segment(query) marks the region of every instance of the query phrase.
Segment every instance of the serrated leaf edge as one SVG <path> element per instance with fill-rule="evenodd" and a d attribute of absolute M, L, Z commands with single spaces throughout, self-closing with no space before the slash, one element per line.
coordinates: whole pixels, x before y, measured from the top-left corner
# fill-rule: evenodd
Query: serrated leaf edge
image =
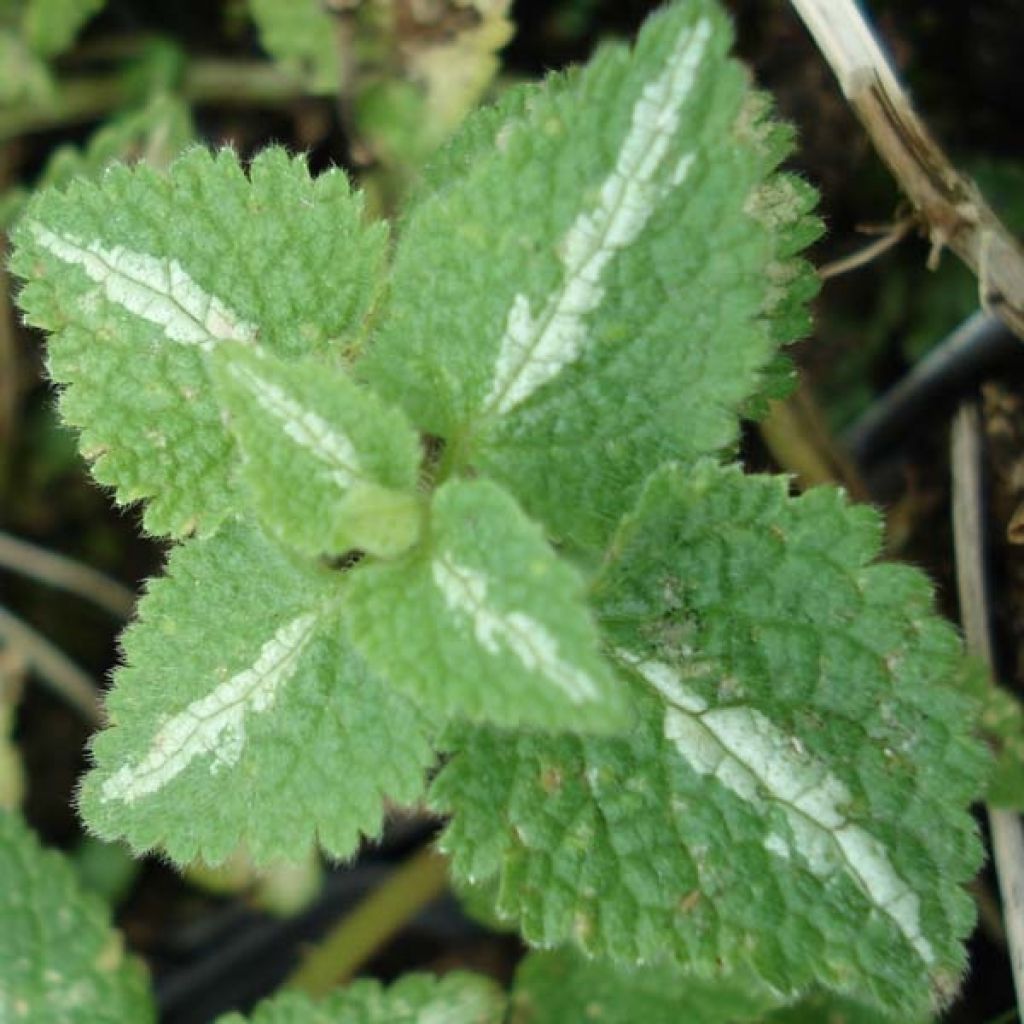
<path fill-rule="evenodd" d="M 160 790 L 198 758 L 207 754 L 213 754 L 211 774 L 237 763 L 244 749 L 246 716 L 269 710 L 275 702 L 279 689 L 291 679 L 319 621 L 319 615 L 314 612 L 298 616 L 279 628 L 262 647 L 254 663 L 231 677 L 166 721 L 154 735 L 147 753 L 138 762 L 125 764 L 102 783 L 100 790 L 100 802 L 118 801 L 129 804 Z"/>

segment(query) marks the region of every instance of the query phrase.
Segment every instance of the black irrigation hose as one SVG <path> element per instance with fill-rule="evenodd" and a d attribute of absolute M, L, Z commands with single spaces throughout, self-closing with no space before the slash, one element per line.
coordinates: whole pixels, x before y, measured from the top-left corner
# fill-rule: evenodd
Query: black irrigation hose
<path fill-rule="evenodd" d="M 881 461 L 903 446 L 908 438 L 918 435 L 922 422 L 949 418 L 958 399 L 999 371 L 1014 370 L 1024 373 L 1024 341 L 1018 338 L 999 320 L 982 311 L 971 316 L 935 348 L 897 384 L 870 407 L 855 424 L 844 433 L 842 442 L 856 464 L 866 469 Z"/>

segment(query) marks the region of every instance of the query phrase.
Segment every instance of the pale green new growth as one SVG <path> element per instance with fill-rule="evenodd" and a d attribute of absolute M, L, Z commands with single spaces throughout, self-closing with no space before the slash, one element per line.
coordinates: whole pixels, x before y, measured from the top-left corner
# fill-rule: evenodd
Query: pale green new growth
<path fill-rule="evenodd" d="M 414 544 L 419 531 L 421 515 L 416 494 L 420 457 L 419 439 L 399 411 L 388 408 L 341 371 L 311 360 L 291 364 L 234 346 L 222 348 L 213 361 L 228 424 L 241 445 L 244 465 L 243 475 L 257 513 L 287 542 L 312 554 L 345 552 L 356 547 L 389 558 Z M 363 513 L 369 502 L 374 514 Z"/>
<path fill-rule="evenodd" d="M 97 180 L 114 161 L 145 162 L 156 167 L 165 167 L 187 146 L 194 141 L 194 128 L 188 107 L 180 98 L 160 92 L 139 108 L 117 116 L 102 124 L 83 146 L 63 145 L 55 150 L 34 185 L 35 189 L 67 186 L 75 178 L 82 177 Z M 6 231 L 20 214 L 28 198 L 29 189 L 15 188 L 0 196 L 0 226 Z"/>
<path fill-rule="evenodd" d="M 950 998 L 964 966 L 960 941 L 973 923 L 972 903 L 959 886 L 977 869 L 979 846 L 965 805 L 978 786 L 985 759 L 965 730 L 971 703 L 952 686 L 957 637 L 931 613 L 928 587 L 911 569 L 865 565 L 877 550 L 877 526 L 869 510 L 846 509 L 834 492 L 816 491 L 797 501 L 786 498 L 785 483 L 705 464 L 690 470 L 669 467 L 655 476 L 616 539 L 595 595 L 605 626 L 643 693 L 641 723 L 628 737 L 601 739 L 515 737 L 483 730 L 454 739 L 455 756 L 435 783 L 434 799 L 456 816 L 445 839 L 459 873 L 478 881 L 498 876 L 498 913 L 517 921 L 528 939 L 541 945 L 573 938 L 586 949 L 624 962 L 668 956 L 698 972 L 752 967 L 780 991 L 797 993 L 812 980 L 910 1012 Z"/>
<path fill-rule="evenodd" d="M 446 483 L 435 495 L 426 543 L 399 563 L 368 566 L 353 574 L 346 611 L 352 638 L 369 663 L 396 687 L 406 690 L 422 703 L 446 713 L 505 724 L 574 729 L 621 727 L 629 725 L 625 691 L 599 653 L 598 634 L 582 599 L 582 583 L 576 573 L 554 555 L 538 528 L 526 518 L 507 494 L 490 482 Z"/>
<path fill-rule="evenodd" d="M 309 1024 L 504 1024 L 506 1003 L 504 995 L 492 980 L 463 972 L 455 972 L 439 978 L 421 974 L 406 975 L 386 989 L 375 980 L 359 980 L 318 1003 L 299 993 L 285 993 L 262 1003 L 248 1019 L 237 1013 L 218 1018 L 217 1024 Z"/>
<path fill-rule="evenodd" d="M 17 815 L 0 810 L 0 972 L 0 1021 L 48 1024 L 127 1024 L 149 1024 L 157 1019 L 142 965 L 125 954 L 122 937 L 111 928 L 109 907 L 96 895 L 82 890 L 71 864 L 57 852 L 45 850 Z"/>
<path fill-rule="evenodd" d="M 22 15 L 22 25 L 25 38 L 32 50 L 41 56 L 50 57 L 57 55 L 68 47 L 88 20 L 104 6 L 105 0 L 26 0 Z"/>
<path fill-rule="evenodd" d="M 61 408 L 66 419 L 82 430 L 82 447 L 98 480 L 113 485 L 121 502 L 150 498 L 144 522 L 155 533 L 210 532 L 224 516 L 241 505 L 233 472 L 237 457 L 211 385 L 207 355 L 225 340 L 254 344 L 282 357 L 337 355 L 340 346 L 355 343 L 380 285 L 385 236 L 383 228 L 362 226 L 362 203 L 338 171 L 311 180 L 304 162 L 270 149 L 254 159 L 247 178 L 230 150 L 212 156 L 196 148 L 177 161 L 166 176 L 145 167 L 110 169 L 98 186 L 77 180 L 64 192 L 46 191 L 34 199 L 18 224 L 13 269 L 28 281 L 19 299 L 29 321 L 54 333 L 49 369 L 65 386 Z"/>
<path fill-rule="evenodd" d="M 298 562 L 251 527 L 229 524 L 210 540 L 190 542 L 173 552 L 166 578 L 155 582 L 140 606 L 140 621 L 124 635 L 125 667 L 118 671 L 107 703 L 111 726 L 94 740 L 95 767 L 86 778 L 80 802 L 92 828 L 105 838 L 125 837 L 136 849 L 163 848 L 175 861 L 219 863 L 243 841 L 257 862 L 294 857 L 316 840 L 338 858 L 350 855 L 363 834 L 374 836 L 380 828 L 383 800 L 415 801 L 432 754 L 424 720 L 405 700 L 381 685 L 352 651 L 339 619 L 334 573 Z"/>
<path fill-rule="evenodd" d="M 419 426 L 446 439 L 456 464 L 476 466 L 497 476 L 557 535 L 590 546 L 603 542 L 649 472 L 668 457 L 684 458 L 728 446 L 736 436 L 736 409 L 759 390 L 760 377 L 779 341 L 771 319 L 788 311 L 795 296 L 808 294 L 809 275 L 791 255 L 815 235 L 809 189 L 781 187 L 771 173 L 789 142 L 748 98 L 742 71 L 725 57 L 730 33 L 716 5 L 702 1 L 674 6 L 649 21 L 632 54 L 622 46 L 608 47 L 579 74 L 547 83 L 506 103 L 509 119 L 477 118 L 440 162 L 467 170 L 428 193 L 409 215 L 396 255 L 393 301 L 361 373 L 406 410 Z M 788 319 L 786 341 L 802 328 Z"/>
<path fill-rule="evenodd" d="M 258 27 L 261 41 L 264 47 L 272 56 L 303 74 L 308 88 L 313 92 L 329 94 L 337 92 L 341 74 L 342 39 L 338 25 L 321 0 L 248 0 L 251 14 Z"/>

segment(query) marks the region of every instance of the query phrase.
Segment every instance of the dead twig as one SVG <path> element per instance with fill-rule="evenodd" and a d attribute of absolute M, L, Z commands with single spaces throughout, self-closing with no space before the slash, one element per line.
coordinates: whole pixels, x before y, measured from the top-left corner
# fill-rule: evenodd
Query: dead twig
<path fill-rule="evenodd" d="M 968 402 L 961 407 L 954 421 L 951 450 L 953 489 L 953 523 L 957 581 L 962 623 L 969 650 L 994 670 L 994 650 L 989 624 L 991 620 L 985 574 L 982 465 L 982 436 L 977 408 Z M 1024 1011 L 1024 833 L 1018 813 L 988 807 L 993 857 L 1003 902 L 1003 913 L 1013 976 L 1019 1010 Z"/>
<path fill-rule="evenodd" d="M 0 567 L 4 568 L 74 594 L 99 606 L 117 618 L 128 618 L 132 613 L 136 598 L 131 590 L 102 573 L 73 559 L 53 552 L 0 530 Z"/>
<path fill-rule="evenodd" d="M 90 677 L 51 642 L 0 605 L 0 642 L 15 651 L 33 671 L 60 697 L 77 710 L 95 727 L 104 723 L 104 714 L 98 690 Z"/>
<path fill-rule="evenodd" d="M 996 216 L 973 181 L 956 169 L 913 109 L 908 96 L 854 0 L 790 0 L 837 77 L 844 95 L 872 138 L 873 144 L 915 209 L 932 245 L 928 266 L 935 267 L 942 249 L 947 247 L 957 254 L 978 278 L 981 307 L 1000 317 L 1018 336 L 1024 338 L 1024 250 Z"/>
<path fill-rule="evenodd" d="M 818 267 L 818 275 L 820 279 L 827 280 L 847 273 L 870 263 L 897 245 L 908 235 L 915 225 L 914 218 L 903 218 L 892 225 L 874 241 L 847 256 Z"/>

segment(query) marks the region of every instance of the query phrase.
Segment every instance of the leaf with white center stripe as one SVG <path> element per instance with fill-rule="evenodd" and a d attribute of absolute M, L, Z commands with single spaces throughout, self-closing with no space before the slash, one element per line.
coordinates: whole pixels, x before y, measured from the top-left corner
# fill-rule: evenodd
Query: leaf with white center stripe
<path fill-rule="evenodd" d="M 477 116 L 440 162 L 447 171 L 469 168 L 426 195 L 410 212 L 397 252 L 392 304 L 360 372 L 387 397 L 404 406 L 418 426 L 447 440 L 453 464 L 477 466 L 497 477 L 558 537 L 600 547 L 651 471 L 668 457 L 686 459 L 726 447 L 736 440 L 738 413 L 758 393 L 780 342 L 791 340 L 805 327 L 800 304 L 814 290 L 813 277 L 794 255 L 818 230 L 807 216 L 811 190 L 772 172 L 789 147 L 788 133 L 767 121 L 763 100 L 748 92 L 743 71 L 726 57 L 731 33 L 717 5 L 700 0 L 674 6 L 649 20 L 632 52 L 619 45 L 602 50 L 582 71 L 515 95 L 501 105 L 507 117 Z"/>
<path fill-rule="evenodd" d="M 120 502 L 150 499 L 144 523 L 155 534 L 208 533 L 239 504 L 234 441 L 223 423 L 209 375 L 209 358 L 224 343 L 261 349 L 283 358 L 308 357 L 339 365 L 346 346 L 357 345 L 383 275 L 385 229 L 362 225 L 362 202 L 339 171 L 311 179 L 304 162 L 273 148 L 255 157 L 246 176 L 234 153 L 193 149 L 163 174 L 144 166 L 111 168 L 98 182 L 71 182 L 66 191 L 46 190 L 31 201 L 14 233 L 13 270 L 27 282 L 18 299 L 29 323 L 52 333 L 48 366 L 62 389 L 61 412 L 81 433 L 81 447 L 99 481 L 113 486 Z"/>
<path fill-rule="evenodd" d="M 752 968 L 781 993 L 797 994 L 813 982 L 913 1015 L 943 1005 L 954 992 L 965 963 L 962 941 L 973 923 L 973 904 L 961 887 L 979 866 L 980 848 L 967 805 L 978 793 L 987 760 L 971 733 L 974 705 L 958 687 L 961 654 L 955 633 L 932 613 L 929 586 L 913 569 L 869 563 L 879 548 L 874 512 L 846 506 L 837 492 L 822 489 L 792 500 L 784 480 L 749 476 L 704 462 L 688 470 L 669 465 L 651 479 L 634 513 L 623 523 L 592 594 L 618 661 L 641 695 L 641 724 L 629 737 L 584 739 L 518 738 L 483 729 L 450 737 L 454 756 L 435 783 L 434 801 L 455 817 L 445 840 L 457 873 L 480 882 L 497 879 L 497 912 L 518 923 L 529 941 L 545 945 L 572 939 L 592 953 L 628 963 L 665 956 L 700 975 Z"/>
<path fill-rule="evenodd" d="M 346 610 L 350 634 L 369 664 L 397 688 L 404 689 L 426 708 L 469 719 L 556 729 L 604 729 L 628 727 L 627 693 L 599 652 L 597 630 L 583 602 L 582 583 L 575 571 L 552 552 L 538 527 L 529 521 L 507 494 L 491 482 L 454 482 L 441 486 L 434 499 L 426 542 L 399 562 L 359 567 L 353 574 Z"/>
<path fill-rule="evenodd" d="M 310 360 L 289 363 L 236 346 L 222 346 L 213 359 L 221 402 L 243 454 L 243 477 L 260 518 L 291 545 L 313 554 L 340 554 L 355 548 L 384 557 L 394 557 L 416 542 L 422 519 L 421 501 L 416 493 L 420 456 L 420 441 L 399 410 L 391 409 L 341 371 Z"/>
<path fill-rule="evenodd" d="M 153 583 L 124 639 L 125 666 L 118 670 L 107 703 L 110 725 L 93 742 L 94 767 L 85 781 L 80 802 L 88 825 L 103 838 L 126 838 L 135 850 L 159 848 L 180 864 L 202 857 L 209 864 L 218 863 L 244 842 L 257 863 L 298 858 L 316 840 L 334 857 L 350 856 L 362 836 L 379 832 L 385 798 L 407 803 L 418 799 L 431 752 L 426 720 L 407 700 L 381 684 L 349 646 L 337 605 L 343 598 L 338 573 L 301 564 L 254 528 L 231 522 L 210 539 L 189 542 L 172 552 L 166 577 Z"/>

